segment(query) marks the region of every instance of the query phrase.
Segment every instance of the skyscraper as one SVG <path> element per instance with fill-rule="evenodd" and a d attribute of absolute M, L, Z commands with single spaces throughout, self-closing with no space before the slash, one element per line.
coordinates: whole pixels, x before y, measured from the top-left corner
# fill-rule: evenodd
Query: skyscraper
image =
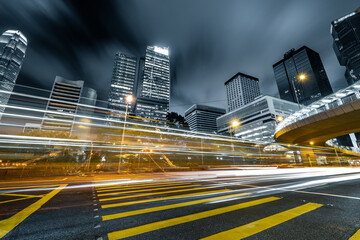
<path fill-rule="evenodd" d="M 119 111 L 125 113 L 126 107 L 125 97 L 129 95 L 134 95 L 135 85 L 137 73 L 137 57 L 128 56 L 122 53 L 116 53 L 115 58 L 111 83 L 108 100 L 108 108 L 114 110 L 112 117 L 118 116 Z"/>
<path fill-rule="evenodd" d="M 254 99 L 260 95 L 259 80 L 258 78 L 251 76 L 239 72 L 225 82 L 227 97 L 228 111 L 232 111 L 248 103 L 253 101 Z"/>
<path fill-rule="evenodd" d="M 135 112 L 136 116 L 164 121 L 166 121 L 166 116 L 169 111 L 170 93 L 170 69 L 169 52 L 167 47 L 147 46 L 143 73 L 140 69 L 139 73 L 142 78 L 140 76 L 137 88 L 137 92 Z M 139 68 L 141 69 L 141 63 Z"/>
<path fill-rule="evenodd" d="M 340 64 L 341 65 L 346 67 L 345 76 L 349 85 L 350 85 L 359 80 L 360 80 L 360 8 L 355 11 L 351 13 L 332 22 L 330 32 L 334 39 L 333 47 Z"/>
<path fill-rule="evenodd" d="M 225 109 L 218 108 L 209 106 L 195 104 L 185 111 L 185 117 L 186 121 L 189 125 L 191 131 L 202 132 L 212 133 L 216 133 L 217 131 L 216 118 L 226 113 Z"/>
<path fill-rule="evenodd" d="M 25 36 L 19 31 L 15 30 L 6 30 L 0 37 L 0 120 L 4 111 L 14 87 L 24 59 L 27 46 L 27 40 Z"/>
<path fill-rule="evenodd" d="M 84 81 L 80 80 L 76 81 L 68 80 L 62 77 L 56 76 L 54 83 L 46 109 L 42 123 L 41 128 L 45 130 L 51 130 L 72 131 L 74 126 L 74 121 L 87 122 L 82 120 L 85 117 L 77 117 L 74 115 L 82 115 L 89 116 L 92 111 L 93 110 L 91 106 L 94 106 L 96 102 L 97 94 L 94 89 L 84 87 Z"/>
<path fill-rule="evenodd" d="M 284 54 L 284 58 L 273 65 L 274 73 L 280 96 L 279 98 L 301 104 L 308 105 L 317 100 L 333 92 L 319 54 L 313 50 L 305 46 L 303 46 L 297 50 L 293 49 Z"/>

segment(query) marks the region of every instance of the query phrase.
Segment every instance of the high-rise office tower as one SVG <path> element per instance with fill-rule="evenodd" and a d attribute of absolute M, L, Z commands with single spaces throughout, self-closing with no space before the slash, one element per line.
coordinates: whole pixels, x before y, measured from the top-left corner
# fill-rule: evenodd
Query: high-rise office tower
<path fill-rule="evenodd" d="M 284 54 L 284 58 L 273 65 L 274 73 L 280 96 L 280 98 L 286 100 L 301 104 L 308 105 L 317 100 L 333 92 L 319 54 L 313 50 L 305 46 L 303 46 L 297 50 L 293 49 Z"/>
<path fill-rule="evenodd" d="M 143 76 L 138 83 L 136 104 L 135 111 L 136 116 L 157 120 L 166 121 L 166 117 L 169 111 L 170 93 L 170 69 L 169 52 L 167 47 L 147 46 L 145 59 L 142 73 L 141 68 L 141 60 L 140 63 L 140 69 L 139 74 Z"/>
<path fill-rule="evenodd" d="M 185 111 L 185 117 L 186 121 L 189 125 L 191 131 L 202 132 L 212 133 L 216 133 L 217 132 L 217 128 L 216 119 L 226 113 L 225 109 L 218 108 L 209 106 L 195 104 Z"/>
<path fill-rule="evenodd" d="M 137 58 L 135 57 L 129 56 L 122 53 L 117 53 L 115 56 L 115 60 L 114 64 L 112 77 L 108 100 L 108 108 L 114 110 L 111 117 L 120 116 L 121 112 L 125 112 L 127 103 L 126 104 L 125 97 L 129 95 L 134 95 L 135 85 L 137 73 Z M 130 108 L 127 110 L 131 110 L 131 106 L 127 106 Z"/>
<path fill-rule="evenodd" d="M 74 121 L 78 121 L 82 122 L 83 116 L 92 115 L 88 114 L 93 110 L 91 106 L 95 105 L 97 96 L 96 91 L 90 88 L 84 87 L 84 81 L 80 80 L 76 81 L 68 80 L 62 77 L 56 76 L 54 83 L 46 109 L 43 120 L 42 121 L 41 128 L 45 130 L 51 130 L 72 131 L 74 126 Z M 82 115 L 82 117 L 77 117 L 74 115 Z"/>
<path fill-rule="evenodd" d="M 225 82 L 227 97 L 228 111 L 232 111 L 248 103 L 253 101 L 254 99 L 260 95 L 259 79 L 255 77 L 244 74 L 239 72 Z"/>
<path fill-rule="evenodd" d="M 27 40 L 25 36 L 19 31 L 15 30 L 6 30 L 0 37 L 0 120 L 4 111 L 14 87 L 24 59 L 27 46 Z"/>
<path fill-rule="evenodd" d="M 355 11 L 345 16 L 333 21 L 331 24 L 331 29 L 330 31 L 334 39 L 333 47 L 340 64 L 341 65 L 346 67 L 345 76 L 349 85 L 350 85 L 359 80 L 360 80 L 360 8 Z"/>

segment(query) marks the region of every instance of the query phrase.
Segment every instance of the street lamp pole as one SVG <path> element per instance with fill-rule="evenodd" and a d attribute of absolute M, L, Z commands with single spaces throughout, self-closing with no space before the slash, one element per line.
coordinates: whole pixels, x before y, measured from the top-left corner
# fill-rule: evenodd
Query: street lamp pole
<path fill-rule="evenodd" d="M 134 101 L 134 97 L 131 95 L 129 95 L 125 97 L 126 106 L 126 110 L 125 113 L 123 129 L 121 143 L 120 150 L 120 154 L 118 166 L 118 174 L 120 174 L 121 165 L 122 159 L 122 155 L 124 140 L 126 124 L 127 115 L 128 111 L 128 105 Z"/>
<path fill-rule="evenodd" d="M 235 128 L 239 127 L 240 125 L 240 124 L 239 120 L 233 120 L 230 124 L 229 132 L 230 132 L 231 143 L 232 147 L 232 151 L 234 151 L 234 146 L 233 139 L 232 128 L 235 132 Z M 235 165 L 235 161 L 233 156 L 233 165 Z"/>
<path fill-rule="evenodd" d="M 294 77 L 291 82 L 292 82 L 293 87 L 295 95 L 296 101 L 297 101 L 299 110 L 301 109 L 299 101 L 299 98 L 297 93 L 297 89 L 295 87 L 295 77 Z M 306 75 L 303 73 L 298 75 L 297 76 L 297 77 L 299 81 L 300 82 L 306 79 Z"/>

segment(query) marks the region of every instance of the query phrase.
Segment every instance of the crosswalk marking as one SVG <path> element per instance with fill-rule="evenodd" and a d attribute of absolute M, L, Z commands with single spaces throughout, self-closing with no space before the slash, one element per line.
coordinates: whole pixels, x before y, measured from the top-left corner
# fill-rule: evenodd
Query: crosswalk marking
<path fill-rule="evenodd" d="M 242 239 L 250 236 L 282 223 L 301 215 L 314 210 L 324 205 L 321 204 L 311 203 L 307 203 L 298 207 L 293 208 L 271 216 L 253 222 L 242 226 L 212 235 L 202 239 L 204 240 L 227 239 Z"/>
<path fill-rule="evenodd" d="M 45 188 L 56 187 L 59 185 L 45 185 L 41 186 L 33 185 L 32 186 L 28 186 L 14 187 L 4 187 L 0 188 L 0 191 L 5 190 L 7 191 L 5 192 L 13 192 L 18 190 L 16 189 L 19 189 L 24 190 L 29 189 L 29 191 L 34 189 L 35 187 L 35 189 L 40 188 Z M 14 191 L 11 191 L 12 190 Z"/>
<path fill-rule="evenodd" d="M 223 196 L 204 199 L 186 202 L 168 205 L 150 208 L 143 209 L 132 211 L 127 212 L 108 215 L 106 215 L 102 217 L 103 221 L 119 218 L 131 216 L 136 215 L 153 212 L 164 210 L 181 207 L 193 205 L 208 202 L 214 201 L 231 198 L 247 195 L 250 193 L 239 193 L 237 194 L 232 194 Z"/>
<path fill-rule="evenodd" d="M 199 197 L 225 192 L 231 191 L 227 189 L 220 189 L 222 190 L 217 190 L 201 192 L 199 194 L 199 192 L 187 194 L 177 195 L 175 196 L 161 197 L 153 199 L 147 199 L 141 200 L 131 201 L 120 203 L 109 204 L 105 204 L 100 207 L 104 208 L 108 208 L 124 206 L 151 202 L 167 200 L 181 198 L 189 197 L 193 196 L 196 197 L 200 196 Z"/>
<path fill-rule="evenodd" d="M 144 192 L 161 190 L 168 189 L 188 188 L 190 187 L 200 186 L 202 185 L 186 185 L 184 186 L 179 186 L 169 187 L 153 188 L 141 190 L 122 191 L 118 192 L 104 193 L 98 194 L 99 197 L 102 196 L 116 195 L 123 194 L 139 192 Z"/>
<path fill-rule="evenodd" d="M 360 230 L 359 230 L 348 240 L 360 240 Z"/>
<path fill-rule="evenodd" d="M 35 197 L 39 197 L 40 198 L 44 196 L 45 195 L 33 195 L 25 194 L 5 193 L 0 193 L 0 195 L 9 196 L 25 197 L 31 198 Z"/>
<path fill-rule="evenodd" d="M 152 231 L 172 226 L 209 217 L 241 209 L 261 204 L 281 199 L 277 197 L 270 197 L 266 198 L 260 199 L 238 204 L 219 208 L 202 212 L 179 217 L 157 222 L 151 223 L 136 227 L 118 231 L 108 233 L 109 240 L 119 239 L 133 236 Z"/>
<path fill-rule="evenodd" d="M 33 213 L 36 211 L 52 198 L 54 196 L 67 186 L 67 184 L 63 184 L 65 185 L 60 185 L 59 187 L 47 194 L 37 201 L 19 212 L 7 219 L 1 220 L 0 223 L 0 238 L 1 238 L 7 234 L 14 228 L 18 225 Z"/>
<path fill-rule="evenodd" d="M 8 200 L 0 202 L 0 204 L 2 204 L 10 202 L 19 201 L 31 198 L 32 197 L 22 197 L 24 198 L 20 198 Z"/>
<path fill-rule="evenodd" d="M 97 190 L 97 192 L 107 192 L 119 190 L 134 189 L 140 189 L 160 187 L 170 186 L 187 185 L 191 185 L 191 183 L 176 183 L 172 184 L 163 184 L 149 185 L 137 187 L 120 187 L 105 189 L 101 190 Z"/>
<path fill-rule="evenodd" d="M 211 187 L 201 187 L 199 188 L 190 188 L 178 190 L 165 191 L 159 192 L 150 193 L 142 194 L 138 194 L 125 196 L 117 197 L 107 198 L 99 199 L 100 202 L 113 200 L 117 200 L 129 198 L 138 197 L 148 196 L 155 195 L 171 193 L 182 192 L 189 191 L 193 191 L 197 190 L 213 188 Z"/>
<path fill-rule="evenodd" d="M 97 190 L 101 190 L 114 188 L 131 187 L 136 187 L 149 186 L 154 185 L 171 184 L 182 184 L 179 182 L 149 182 L 147 183 L 143 183 L 125 184 L 120 184 L 114 185 L 102 186 L 96 187 Z"/>

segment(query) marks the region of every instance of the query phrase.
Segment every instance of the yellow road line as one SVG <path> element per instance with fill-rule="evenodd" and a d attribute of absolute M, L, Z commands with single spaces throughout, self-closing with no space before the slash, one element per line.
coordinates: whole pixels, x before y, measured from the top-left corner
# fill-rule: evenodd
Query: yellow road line
<path fill-rule="evenodd" d="M 35 197 L 40 197 L 40 198 L 44 196 L 45 195 L 35 195 L 21 194 L 5 193 L 0 193 L 0 195 L 11 196 L 26 197 L 32 198 Z"/>
<path fill-rule="evenodd" d="M 215 193 L 227 192 L 231 190 L 225 189 L 221 190 L 219 190 L 207 191 L 199 193 L 197 192 L 198 193 L 185 194 L 173 196 L 163 197 L 152 199 L 139 200 L 135 201 L 130 201 L 121 203 L 107 204 L 100 206 L 103 208 L 107 208 L 124 206 L 137 204 L 144 203 L 159 201 L 173 199 L 181 198 L 185 197 L 196 196 L 200 196 Z"/>
<path fill-rule="evenodd" d="M 35 185 L 33 186 L 29 186 L 13 187 L 6 187 L 0 188 L 0 190 L 5 190 L 9 189 L 7 190 L 18 189 L 29 189 L 31 190 L 33 188 L 42 188 L 55 187 L 60 185 L 43 185 L 41 186 Z"/>
<path fill-rule="evenodd" d="M 348 240 L 360 240 L 360 230 L 359 230 Z"/>
<path fill-rule="evenodd" d="M 273 201 L 281 199 L 277 197 L 268 197 L 270 198 L 265 198 L 243 203 L 238 204 L 206 211 L 166 220 L 147 224 L 140 226 L 119 231 L 108 233 L 109 240 L 119 239 L 133 236 L 152 231 L 172 226 L 201 219 L 233 211 L 253 206 Z"/>
<path fill-rule="evenodd" d="M 137 194 L 125 196 L 117 197 L 107 198 L 99 199 L 100 202 L 104 201 L 117 200 L 129 198 L 140 197 L 155 195 L 165 194 L 170 193 L 182 192 L 189 191 L 193 191 L 197 190 L 213 188 L 214 187 L 208 187 L 192 188 L 194 187 L 189 188 L 189 185 L 187 189 L 175 190 L 167 191 L 157 192 L 141 194 Z M 195 186 L 194 184 L 193 186 Z"/>
<path fill-rule="evenodd" d="M 119 190 L 134 189 L 140 189 L 156 187 L 174 186 L 181 185 L 191 185 L 191 183 L 177 183 L 175 184 L 166 184 L 156 185 L 152 185 L 136 187 L 119 187 L 108 189 L 101 190 L 97 190 L 97 192 L 107 192 Z"/>
<path fill-rule="evenodd" d="M 242 239 L 248 237 L 265 230 L 292 219 L 296 217 L 306 213 L 314 210 L 324 205 L 321 204 L 311 203 L 307 203 L 298 207 L 293 208 L 289 210 L 264 218 L 242 226 L 212 235 L 203 239 L 209 240 L 216 239 Z"/>
<path fill-rule="evenodd" d="M 0 204 L 2 204 L 10 202 L 23 200 L 31 198 L 32 197 L 22 197 L 24 198 L 20 198 L 8 200 L 0 202 Z"/>
<path fill-rule="evenodd" d="M 187 188 L 197 186 L 202 186 L 200 185 L 186 185 L 184 186 L 166 187 L 157 188 L 153 188 L 140 190 L 122 191 L 118 192 L 106 193 L 98 194 L 99 198 L 101 196 L 116 195 L 129 193 L 142 192 L 162 190 L 166 189 L 170 189 Z"/>
<path fill-rule="evenodd" d="M 155 185 L 172 184 L 183 184 L 179 182 L 149 182 L 147 183 L 141 183 L 125 184 L 121 184 L 105 186 L 97 186 L 96 189 L 98 190 L 102 190 L 114 188 L 129 187 L 135 187 L 148 186 Z"/>
<path fill-rule="evenodd" d="M 47 194 L 43 197 L 34 203 L 19 212 L 7 219 L 0 221 L 0 239 L 4 236 L 24 220 L 29 216 L 36 211 L 43 205 L 59 192 L 68 185 L 66 184 L 62 185 L 59 186 L 59 187 Z"/>
<path fill-rule="evenodd" d="M 106 215 L 102 217 L 103 221 L 108 220 L 125 217 L 136 215 L 153 212 L 165 210 L 175 208 L 193 205 L 207 202 L 216 201 L 224 199 L 242 196 L 250 194 L 251 193 L 237 193 L 239 194 L 234 194 L 217 197 L 210 198 L 192 201 L 174 204 L 169 205 L 150 208 L 143 209 L 132 211 L 114 214 L 108 215 Z"/>

